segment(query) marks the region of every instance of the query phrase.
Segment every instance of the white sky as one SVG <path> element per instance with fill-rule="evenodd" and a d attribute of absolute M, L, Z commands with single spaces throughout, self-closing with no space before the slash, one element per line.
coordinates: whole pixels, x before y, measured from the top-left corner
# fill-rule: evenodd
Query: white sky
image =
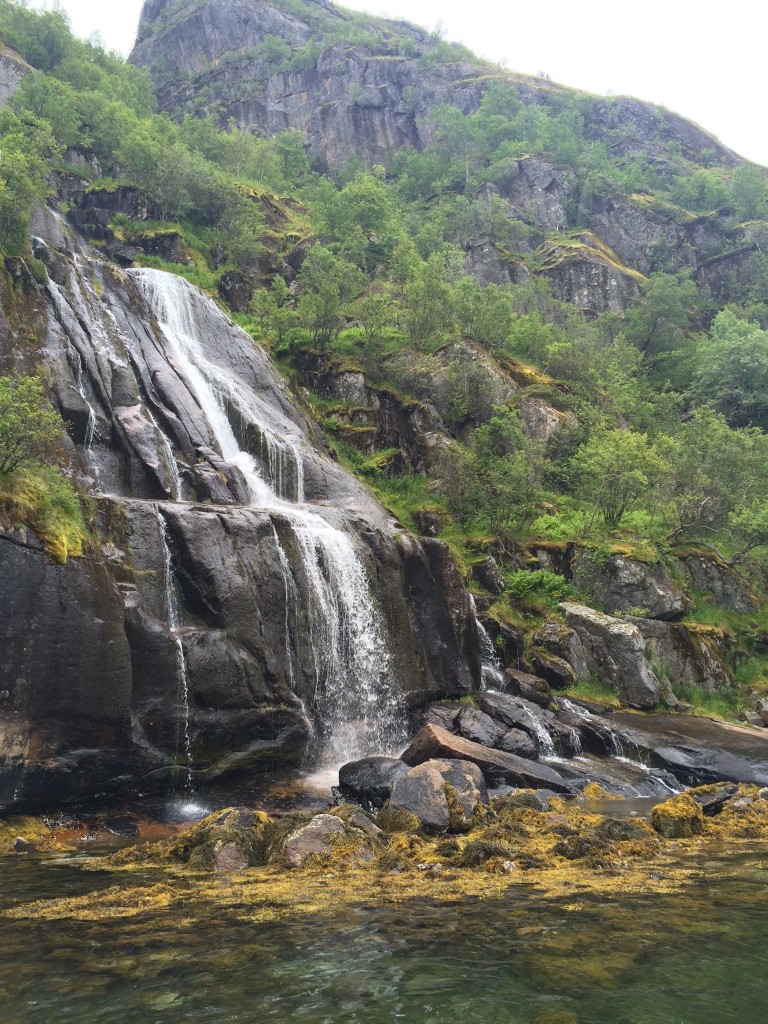
<path fill-rule="evenodd" d="M 768 166 L 768 121 L 765 110 L 765 42 L 768 29 L 768 8 L 759 0 L 732 0 L 715 4 L 712 0 L 646 0 L 633 4 L 609 0 L 551 0 L 540 4 L 487 0 L 347 0 L 343 6 L 409 20 L 432 30 L 440 23 L 445 39 L 463 42 L 482 57 L 504 62 L 511 70 L 534 74 L 543 71 L 560 83 L 598 93 L 630 94 L 661 104 L 699 123 L 743 156 Z M 128 54 L 135 36 L 143 0 L 61 0 L 61 7 L 69 14 L 74 32 L 84 37 L 98 31 L 104 46 Z M 51 6 L 52 0 L 29 0 L 29 7 Z"/>

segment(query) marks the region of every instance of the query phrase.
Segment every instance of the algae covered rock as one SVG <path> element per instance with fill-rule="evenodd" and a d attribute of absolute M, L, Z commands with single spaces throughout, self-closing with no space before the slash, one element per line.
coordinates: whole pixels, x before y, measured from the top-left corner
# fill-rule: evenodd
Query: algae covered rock
<path fill-rule="evenodd" d="M 350 829 L 339 817 L 328 814 L 320 814 L 315 816 L 286 839 L 283 848 L 283 855 L 286 863 L 291 867 L 301 867 L 311 859 L 332 860 L 354 867 L 369 863 L 375 858 L 361 831 Z"/>
<path fill-rule="evenodd" d="M 488 794 L 481 770 L 475 763 L 454 759 L 432 759 L 413 768 L 395 782 L 388 806 L 389 812 L 404 812 L 417 818 L 421 828 L 434 832 L 467 831 L 481 804 L 487 803 Z"/>
<path fill-rule="evenodd" d="M 691 796 L 687 793 L 683 793 L 654 807 L 651 816 L 651 823 L 654 829 L 667 839 L 689 838 L 704 833 L 704 816 L 702 806 Z"/>

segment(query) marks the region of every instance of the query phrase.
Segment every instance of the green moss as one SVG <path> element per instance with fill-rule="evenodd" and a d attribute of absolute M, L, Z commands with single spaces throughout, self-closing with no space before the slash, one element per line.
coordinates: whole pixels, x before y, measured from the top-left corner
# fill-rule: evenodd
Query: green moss
<path fill-rule="evenodd" d="M 38 464 L 18 469 L 14 473 L 0 476 L 0 517 L 10 527 L 20 525 L 29 527 L 37 534 L 49 558 L 59 564 L 64 564 L 70 556 L 78 557 L 83 554 L 91 536 L 84 514 L 83 504 L 67 479 L 54 467 Z"/>

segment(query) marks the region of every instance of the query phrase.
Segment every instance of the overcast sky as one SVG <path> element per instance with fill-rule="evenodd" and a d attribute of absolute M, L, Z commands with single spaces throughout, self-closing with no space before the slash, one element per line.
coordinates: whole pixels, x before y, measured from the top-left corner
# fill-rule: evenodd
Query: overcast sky
<path fill-rule="evenodd" d="M 444 38 L 463 42 L 481 56 L 505 63 L 512 70 L 533 74 L 544 72 L 561 83 L 599 93 L 629 94 L 661 104 L 699 123 L 743 156 L 768 166 L 768 120 L 765 109 L 765 41 L 768 28 L 768 10 L 757 0 L 731 0 L 726 4 L 702 0 L 645 0 L 637 4 L 620 4 L 613 0 L 550 0 L 542 5 L 485 0 L 346 0 L 344 6 L 410 20 L 432 30 L 440 23 Z M 128 54 L 135 36 L 143 0 L 61 0 L 61 7 L 69 14 L 74 32 L 85 37 L 97 31 L 104 45 Z M 31 7 L 51 6 L 51 0 L 28 0 Z"/>

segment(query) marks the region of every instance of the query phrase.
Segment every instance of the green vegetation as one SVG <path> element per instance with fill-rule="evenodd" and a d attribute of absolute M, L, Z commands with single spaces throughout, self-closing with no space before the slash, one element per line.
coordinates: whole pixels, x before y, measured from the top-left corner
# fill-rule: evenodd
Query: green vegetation
<path fill-rule="evenodd" d="M 69 554 L 81 555 L 88 533 L 80 501 L 72 486 L 55 465 L 48 464 L 61 456 L 64 427 L 59 415 L 48 403 L 42 381 L 36 376 L 0 377 L 0 520 L 7 526 L 27 525 L 36 531 L 49 555 L 54 561 L 64 563 Z"/>

